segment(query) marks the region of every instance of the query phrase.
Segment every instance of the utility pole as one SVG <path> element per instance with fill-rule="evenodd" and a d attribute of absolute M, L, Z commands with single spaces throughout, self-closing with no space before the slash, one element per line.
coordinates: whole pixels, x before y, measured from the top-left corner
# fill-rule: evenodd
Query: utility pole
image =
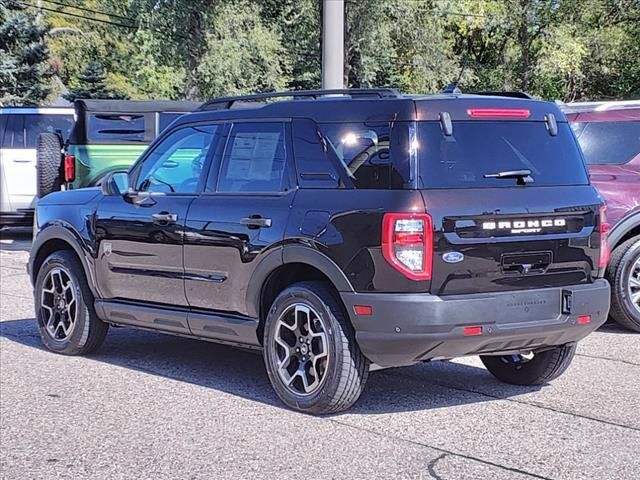
<path fill-rule="evenodd" d="M 344 0 L 323 0 L 322 37 L 322 87 L 325 89 L 340 89 L 344 88 L 344 7 Z"/>

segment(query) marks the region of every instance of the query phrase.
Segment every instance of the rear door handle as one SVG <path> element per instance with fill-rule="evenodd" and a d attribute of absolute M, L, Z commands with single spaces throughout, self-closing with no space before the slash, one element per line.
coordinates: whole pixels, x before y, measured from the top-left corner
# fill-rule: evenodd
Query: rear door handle
<path fill-rule="evenodd" d="M 250 229 L 271 227 L 272 223 L 272 219 L 268 218 L 264 218 L 258 215 L 240 219 L 240 224 L 248 226 Z"/>
<path fill-rule="evenodd" d="M 178 218 L 177 214 L 166 212 L 162 212 L 151 215 L 154 220 L 154 223 L 159 224 L 167 224 L 176 223 Z"/>

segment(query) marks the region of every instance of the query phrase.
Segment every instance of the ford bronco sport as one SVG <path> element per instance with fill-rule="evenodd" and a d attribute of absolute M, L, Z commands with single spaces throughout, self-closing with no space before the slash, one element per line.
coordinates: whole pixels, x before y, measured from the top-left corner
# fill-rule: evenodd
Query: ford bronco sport
<path fill-rule="evenodd" d="M 562 374 L 572 361 L 577 342 L 605 322 L 609 307 L 609 284 L 603 277 L 608 255 L 603 202 L 589 182 L 580 150 L 562 112 L 552 103 L 510 97 L 452 94 L 419 97 L 404 96 L 389 88 L 291 92 L 216 99 L 176 121 L 150 147 L 128 172 L 112 172 L 99 187 L 52 193 L 39 202 L 29 267 L 35 291 L 37 325 L 46 348 L 67 355 L 85 354 L 100 346 L 110 325 L 127 325 L 262 350 L 270 382 L 286 406 L 318 415 L 348 409 L 362 393 L 371 363 L 385 367 L 478 354 L 490 372 L 502 381 L 520 385 L 543 384 Z"/>

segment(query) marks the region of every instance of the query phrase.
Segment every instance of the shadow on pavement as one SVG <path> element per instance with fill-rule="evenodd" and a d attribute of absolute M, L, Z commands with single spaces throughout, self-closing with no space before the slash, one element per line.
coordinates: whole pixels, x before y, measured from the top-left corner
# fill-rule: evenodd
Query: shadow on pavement
<path fill-rule="evenodd" d="M 109 364 L 221 391 L 248 399 L 284 408 L 269 384 L 261 354 L 256 351 L 249 351 L 218 344 L 126 328 L 111 328 L 103 347 L 88 358 Z M 347 414 L 378 414 L 426 410 L 491 401 L 535 391 L 539 387 L 519 387 L 498 383 L 485 369 L 451 362 L 434 362 L 434 363 L 371 372 L 362 398 Z M 23 345 L 43 350 L 33 318 L 0 322 L 0 336 Z M 446 385 L 458 383 L 464 385 L 479 385 L 492 393 L 488 395 L 474 389 Z"/>
<path fill-rule="evenodd" d="M 625 335 L 637 333 L 622 327 L 613 320 L 614 319 L 609 318 L 607 322 L 598 329 L 599 332 L 605 333 L 622 334 L 627 334 Z"/>
<path fill-rule="evenodd" d="M 24 227 L 19 227 L 17 228 L 4 228 L 0 229 L 0 251 L 22 251 L 29 252 L 31 248 L 31 242 L 32 232 L 31 228 Z"/>

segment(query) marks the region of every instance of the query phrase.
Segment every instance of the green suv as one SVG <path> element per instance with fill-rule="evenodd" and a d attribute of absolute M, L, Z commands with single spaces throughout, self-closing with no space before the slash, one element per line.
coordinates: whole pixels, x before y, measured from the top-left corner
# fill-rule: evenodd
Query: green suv
<path fill-rule="evenodd" d="M 200 106 L 199 102 L 104 100 L 78 100 L 74 103 L 75 115 L 75 124 L 68 138 L 64 138 L 61 132 L 41 134 L 38 139 L 37 148 L 37 176 L 38 196 L 41 197 L 53 191 L 78 188 L 98 185 L 107 173 L 116 170 L 127 170 L 154 139 L 179 116 L 196 109 Z"/>

